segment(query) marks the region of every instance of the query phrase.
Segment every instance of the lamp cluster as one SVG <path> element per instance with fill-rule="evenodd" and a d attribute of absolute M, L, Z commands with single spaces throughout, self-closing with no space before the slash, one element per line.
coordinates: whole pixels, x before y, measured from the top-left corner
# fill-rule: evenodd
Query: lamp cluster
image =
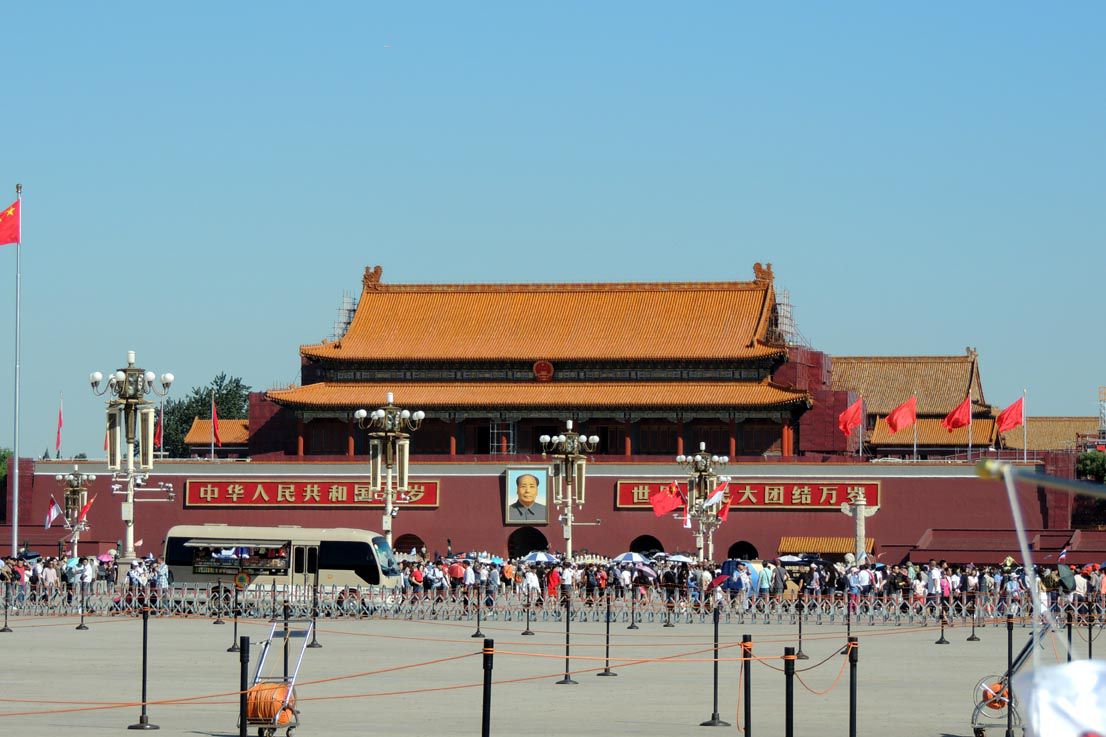
<path fill-rule="evenodd" d="M 370 488 L 373 493 L 383 495 L 386 508 L 382 517 L 382 527 L 389 545 L 392 541 L 392 520 L 399 512 L 394 505 L 396 501 L 407 502 L 410 444 L 409 433 L 419 429 L 426 414 L 421 410 L 412 412 L 395 406 L 393 393 L 389 391 L 386 395 L 386 405 L 370 412 L 364 409 L 356 409 L 353 416 L 361 429 L 369 431 Z"/>
<path fill-rule="evenodd" d="M 166 372 L 160 376 L 160 386 L 155 383 L 158 378 L 153 371 L 145 371 L 135 367 L 135 351 L 128 351 L 127 356 L 128 366 L 124 369 L 119 369 L 109 375 L 105 386 L 101 389 L 105 374 L 98 371 L 91 372 L 89 378 L 92 389 L 96 395 L 101 396 L 109 392 L 120 399 L 138 399 L 153 392 L 159 396 L 166 396 L 175 378 L 173 374 Z"/>

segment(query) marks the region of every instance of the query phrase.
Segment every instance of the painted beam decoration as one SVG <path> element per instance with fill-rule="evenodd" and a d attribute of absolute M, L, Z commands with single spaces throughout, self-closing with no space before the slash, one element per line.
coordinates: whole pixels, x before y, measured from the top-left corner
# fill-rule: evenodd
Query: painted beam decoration
<path fill-rule="evenodd" d="M 383 508 L 385 504 L 382 492 L 373 493 L 368 482 L 327 479 L 317 480 L 205 479 L 187 481 L 185 491 L 185 507 L 308 508 L 312 507 L 329 508 L 351 507 Z M 397 496 L 396 506 L 412 508 L 438 508 L 440 495 L 440 480 L 411 480 L 407 494 Z"/>
<path fill-rule="evenodd" d="M 724 496 L 730 500 L 731 508 L 745 509 L 761 511 L 777 509 L 790 510 L 804 509 L 814 511 L 839 511 L 841 503 L 855 504 L 862 499 L 867 506 L 874 508 L 881 504 L 880 481 L 784 481 L 752 482 L 732 479 Z M 649 495 L 663 486 L 671 486 L 671 481 L 660 481 L 620 480 L 617 484 L 616 499 L 616 508 L 650 510 Z M 677 481 L 681 490 L 686 496 L 687 486 L 686 481 Z"/>

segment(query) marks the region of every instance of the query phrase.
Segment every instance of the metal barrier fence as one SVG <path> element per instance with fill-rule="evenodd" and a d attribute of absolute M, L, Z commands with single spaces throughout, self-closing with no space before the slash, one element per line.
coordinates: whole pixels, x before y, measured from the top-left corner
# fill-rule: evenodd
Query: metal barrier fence
<path fill-rule="evenodd" d="M 88 589 L 4 584 L 3 603 L 10 615 L 27 616 L 92 615 L 135 615 L 148 605 L 153 616 L 231 617 L 236 609 L 244 618 L 270 618 L 279 614 L 286 601 L 295 617 L 394 619 L 398 620 L 465 621 L 476 619 L 478 605 L 484 621 L 525 622 L 528 608 L 532 622 L 563 621 L 565 597 L 572 596 L 571 621 L 604 621 L 608 591 L 566 588 L 554 595 L 546 592 L 526 594 L 516 587 L 494 591 L 459 588 L 424 591 L 342 586 L 252 588 L 236 592 L 230 583 L 203 586 L 175 585 L 168 588 L 122 586 L 114 588 L 92 585 Z M 836 594 L 808 597 L 747 597 L 709 594 L 706 600 L 682 591 L 640 586 L 632 590 L 612 589 L 609 593 L 612 622 L 631 623 L 709 623 L 717 606 L 723 624 L 796 624 L 801 616 L 804 625 L 924 626 L 941 624 L 983 627 L 1009 614 L 1021 618 L 1036 612 L 1028 595 L 961 594 L 950 597 L 853 596 Z M 1066 596 L 1051 596 L 1048 607 L 1063 621 L 1069 614 L 1076 622 L 1103 622 L 1106 603 L 1099 596 L 1082 602 Z"/>

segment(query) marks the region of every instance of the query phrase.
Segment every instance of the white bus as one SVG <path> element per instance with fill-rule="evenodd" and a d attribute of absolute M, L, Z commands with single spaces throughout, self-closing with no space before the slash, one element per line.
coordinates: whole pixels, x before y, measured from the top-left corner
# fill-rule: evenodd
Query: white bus
<path fill-rule="evenodd" d="M 257 527 L 204 524 L 174 526 L 169 530 L 165 542 L 165 559 L 174 583 L 232 583 L 238 574 L 247 573 L 251 587 L 328 585 L 351 587 L 374 586 L 393 588 L 399 585 L 400 571 L 385 537 L 377 532 L 348 528 L 305 528 L 297 526 Z"/>

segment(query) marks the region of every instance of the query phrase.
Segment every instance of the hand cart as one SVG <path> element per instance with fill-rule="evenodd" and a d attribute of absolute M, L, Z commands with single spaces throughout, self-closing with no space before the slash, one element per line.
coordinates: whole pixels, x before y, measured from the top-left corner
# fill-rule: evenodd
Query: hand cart
<path fill-rule="evenodd" d="M 1010 689 L 1010 681 L 1029 659 L 1035 644 L 1040 644 L 1051 628 L 1045 625 L 1038 630 L 1036 643 L 1032 635 L 1019 653 L 1013 658 L 1010 670 L 1002 675 L 989 675 L 979 680 L 974 689 L 972 697 L 974 706 L 972 713 L 971 722 L 974 737 L 985 737 L 987 728 L 1006 728 L 1007 710 L 1012 709 L 1011 721 L 1012 727 L 1022 729 L 1022 719 L 1017 707 L 1018 703 L 1016 695 L 1012 695 Z"/>
<path fill-rule="evenodd" d="M 311 619 L 282 619 L 272 621 L 269 636 L 263 641 L 247 700 L 247 725 L 258 726 L 257 737 L 274 737 L 277 731 L 284 730 L 286 737 L 291 737 L 299 723 L 299 712 L 296 708 L 295 684 L 307 645 L 311 637 L 314 625 Z M 283 662 L 282 675 L 265 675 L 267 659 L 274 642 L 283 642 Z M 290 668 L 290 658 L 292 654 L 292 640 L 300 640 L 299 651 L 295 658 L 294 667 Z"/>

